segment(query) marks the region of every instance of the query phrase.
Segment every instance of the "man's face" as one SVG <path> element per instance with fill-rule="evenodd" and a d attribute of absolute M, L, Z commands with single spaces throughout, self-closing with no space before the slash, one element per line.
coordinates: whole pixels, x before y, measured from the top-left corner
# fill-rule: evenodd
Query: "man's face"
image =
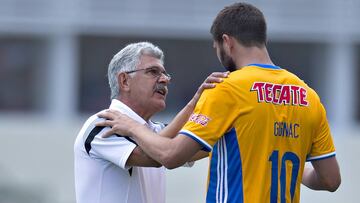
<path fill-rule="evenodd" d="M 136 106 L 141 111 L 147 112 L 154 113 L 158 112 L 162 110 L 167 106 L 165 102 L 168 91 L 167 86 L 169 83 L 169 79 L 165 77 L 165 75 L 156 76 L 156 73 L 162 72 L 166 71 L 160 60 L 154 57 L 147 55 L 142 55 L 140 58 L 140 62 L 136 69 L 145 69 L 140 71 L 135 72 L 133 76 L 130 81 L 130 96 L 131 100 Z"/>
<path fill-rule="evenodd" d="M 236 70 L 237 70 L 236 67 L 234 60 L 229 56 L 227 55 L 223 47 L 223 44 L 218 42 L 214 41 L 213 46 L 216 50 L 217 56 L 222 65 L 229 71 L 232 72 Z"/>

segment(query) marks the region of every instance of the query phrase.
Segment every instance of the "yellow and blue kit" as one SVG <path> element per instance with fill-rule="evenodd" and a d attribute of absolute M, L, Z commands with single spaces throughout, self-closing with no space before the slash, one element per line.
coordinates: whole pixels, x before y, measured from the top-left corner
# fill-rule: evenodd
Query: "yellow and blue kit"
<path fill-rule="evenodd" d="M 300 196 L 300 188 L 305 162 L 335 156 L 335 149 L 326 116 L 326 112 L 316 92 L 295 75 L 277 66 L 262 64 L 251 64 L 231 73 L 222 83 L 217 84 L 216 88 L 204 91 L 192 115 L 180 133 L 190 137 L 203 146 L 203 150 L 211 151 L 206 202 L 263 203 L 267 202 L 272 203 L 299 202 Z"/>

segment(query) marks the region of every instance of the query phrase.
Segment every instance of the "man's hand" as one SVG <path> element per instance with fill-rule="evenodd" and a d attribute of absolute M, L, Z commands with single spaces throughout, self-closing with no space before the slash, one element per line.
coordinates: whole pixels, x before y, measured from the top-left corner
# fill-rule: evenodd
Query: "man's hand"
<path fill-rule="evenodd" d="M 201 85 L 198 89 L 191 101 L 187 104 L 194 107 L 198 101 L 202 93 L 205 89 L 210 89 L 215 87 L 216 85 L 216 83 L 221 83 L 223 80 L 223 78 L 227 78 L 230 72 L 226 71 L 228 72 L 214 72 L 209 75 Z"/>
<path fill-rule="evenodd" d="M 119 112 L 120 111 L 112 110 L 108 109 L 97 114 L 98 117 L 106 119 L 105 121 L 100 122 L 96 124 L 96 126 L 100 126 L 111 127 L 111 129 L 103 134 L 102 137 L 106 138 L 114 134 L 117 134 L 123 136 L 131 136 L 131 130 L 132 128 L 141 127 L 142 125 L 129 117 L 126 115 Z"/>

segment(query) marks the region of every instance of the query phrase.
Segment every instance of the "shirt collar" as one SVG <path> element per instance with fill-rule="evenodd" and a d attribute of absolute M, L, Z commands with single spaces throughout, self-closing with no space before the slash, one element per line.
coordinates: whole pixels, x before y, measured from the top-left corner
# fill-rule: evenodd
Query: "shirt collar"
<path fill-rule="evenodd" d="M 281 69 L 281 67 L 275 65 L 267 64 L 259 64 L 253 63 L 255 64 L 249 64 L 245 66 L 255 66 L 268 69 Z"/>
<path fill-rule="evenodd" d="M 141 124 L 148 124 L 145 120 L 136 113 L 129 107 L 120 101 L 116 99 L 112 99 L 112 100 L 111 104 L 109 108 L 112 109 L 117 110 L 133 119 Z"/>

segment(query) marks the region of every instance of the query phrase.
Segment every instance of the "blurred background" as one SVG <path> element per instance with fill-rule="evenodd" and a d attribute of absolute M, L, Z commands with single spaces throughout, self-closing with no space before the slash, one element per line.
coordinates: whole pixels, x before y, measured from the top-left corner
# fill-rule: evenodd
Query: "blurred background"
<path fill-rule="evenodd" d="M 113 55 L 129 43 L 141 41 L 149 41 L 159 46 L 165 53 L 165 67 L 173 77 L 168 98 L 168 108 L 153 119 L 166 122 L 187 103 L 206 76 L 212 72 L 224 70 L 217 60 L 209 31 L 212 21 L 218 12 L 225 6 L 235 2 L 224 0 L 185 0 L 179 1 L 157 0 L 109 0 L 105 1 L 87 0 L 0 0 L 0 183 L 0 203 L 75 203 L 73 164 L 73 144 L 76 136 L 83 123 L 91 114 L 108 107 L 110 94 L 107 81 L 107 67 Z M 360 103 L 359 99 L 360 75 L 360 1 L 354 0 L 299 0 L 289 1 L 277 0 L 267 1 L 253 0 L 248 2 L 254 4 L 264 12 L 268 25 L 268 48 L 274 62 L 283 68 L 295 73 L 318 92 L 326 108 L 337 148 L 337 157 L 341 166 L 343 182 L 338 191 L 334 193 L 312 191 L 302 187 L 301 202 L 353 203 L 358 202 L 356 196 L 358 189 L 360 165 L 359 161 L 360 147 Z M 167 186 L 167 202 L 204 202 L 208 160 L 202 160 L 190 169 L 185 168 L 168 171 Z"/>

